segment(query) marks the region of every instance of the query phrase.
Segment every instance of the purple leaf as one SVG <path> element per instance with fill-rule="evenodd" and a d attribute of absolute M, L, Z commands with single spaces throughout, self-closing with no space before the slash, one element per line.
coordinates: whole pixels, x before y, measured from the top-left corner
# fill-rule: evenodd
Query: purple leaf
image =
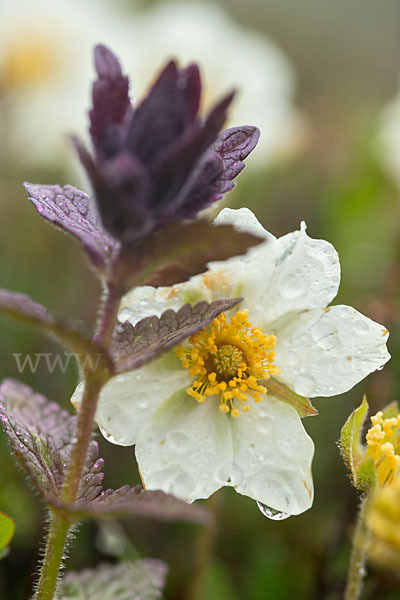
<path fill-rule="evenodd" d="M 68 572 L 59 586 L 57 597 L 61 600 L 156 600 L 161 598 L 161 592 L 164 586 L 168 567 L 161 561 L 153 559 L 143 559 L 132 562 L 124 562 L 112 565 L 108 564 L 101 564 L 94 569 L 88 569 L 78 572 Z"/>
<path fill-rule="evenodd" d="M 204 155 L 216 140 L 217 136 L 227 117 L 227 111 L 233 99 L 233 92 L 221 100 L 210 112 L 203 125 L 189 130 L 185 136 L 179 139 L 164 152 L 158 160 L 150 166 L 150 172 L 154 185 L 152 205 L 161 222 L 168 220 L 175 220 L 187 215 L 183 204 L 189 199 L 184 194 L 184 189 L 192 177 L 192 173 L 196 173 Z M 199 205 L 192 210 L 194 217 L 204 207 Z M 202 183 L 204 187 L 209 183 L 207 179 L 203 179 Z"/>
<path fill-rule="evenodd" d="M 108 156 L 113 155 L 119 147 L 121 141 L 124 124 L 131 115 L 132 109 L 129 94 L 129 79 L 122 74 L 120 65 L 114 54 L 104 45 L 98 45 L 95 49 L 95 65 L 98 77 L 94 83 L 92 92 L 93 106 L 89 113 L 90 121 L 90 132 L 97 155 Z"/>
<path fill-rule="evenodd" d="M 45 307 L 35 302 L 30 298 L 27 295 L 3 289 L 0 289 L 0 313 L 17 320 L 41 327 L 48 333 L 54 335 L 68 347 L 79 359 L 79 356 L 91 356 L 94 361 L 98 362 L 98 348 L 91 342 L 90 338 L 77 323 L 70 323 L 66 321 L 58 319 L 49 314 Z M 106 359 L 102 367 L 107 368 Z"/>
<path fill-rule="evenodd" d="M 208 521 L 209 515 L 205 508 L 197 504 L 191 504 L 158 490 L 144 490 L 140 484 L 132 488 L 127 485 L 115 490 L 111 489 L 103 491 L 95 498 L 89 502 L 83 499 L 79 501 L 73 506 L 68 507 L 69 510 L 76 513 L 81 517 L 104 518 L 115 518 L 125 516 L 132 516 L 150 518 L 165 521 L 185 521 L 203 523 Z"/>
<path fill-rule="evenodd" d="M 214 145 L 214 150 L 223 161 L 223 171 L 216 184 L 216 191 L 223 193 L 233 188 L 232 180 L 244 169 L 245 165 L 243 161 L 256 146 L 260 136 L 260 132 L 256 127 L 248 126 L 234 127 L 221 132 L 217 141 Z"/>
<path fill-rule="evenodd" d="M 26 471 L 31 481 L 46 502 L 51 503 L 60 496 L 65 473 L 76 425 L 77 417 L 70 415 L 57 404 L 50 402 L 43 396 L 34 392 L 31 388 L 18 382 L 6 379 L 0 386 L 0 417 L 3 429 L 8 438 L 10 446 L 20 463 Z M 92 489 L 96 487 L 96 493 L 100 493 L 99 480 L 99 468 L 103 465 L 97 461 L 97 442 L 92 441 L 85 470 L 85 479 L 82 485 L 82 496 L 87 497 L 94 494 Z"/>
<path fill-rule="evenodd" d="M 211 150 L 205 154 L 198 167 L 182 190 L 176 202 L 180 205 L 179 214 L 184 217 L 191 218 L 195 216 L 199 210 L 206 208 L 223 197 L 223 194 L 233 189 L 236 184 L 232 181 L 245 167 L 244 160 L 257 144 L 259 137 L 259 131 L 256 127 L 244 126 L 228 129 L 222 132 Z"/>
<path fill-rule="evenodd" d="M 94 267 L 104 272 L 108 270 L 113 260 L 113 256 L 118 249 L 119 244 L 103 228 L 94 205 L 85 193 L 69 185 L 62 188 L 57 185 L 43 185 L 26 183 L 25 187 L 31 200 L 41 216 L 78 239 L 83 249 L 88 255 Z"/>
<path fill-rule="evenodd" d="M 135 369 L 154 359 L 161 353 L 169 349 L 206 327 L 218 314 L 231 308 L 238 303 L 240 299 L 232 300 L 217 300 L 210 304 L 202 301 L 194 306 L 186 304 L 177 312 L 171 309 L 166 310 L 160 317 L 153 316 L 144 318 L 133 326 L 128 322 L 120 324 L 115 330 L 110 352 L 115 362 L 115 370 L 119 373 Z"/>
<path fill-rule="evenodd" d="M 46 326 L 52 326 L 55 324 L 55 320 L 53 316 L 49 314 L 45 307 L 34 301 L 26 295 L 4 289 L 0 289 L 0 312 L 10 317 L 27 322 L 32 324 Z"/>
<path fill-rule="evenodd" d="M 189 223 L 173 223 L 160 229 L 135 246 L 122 248 L 118 267 L 119 271 L 115 276 L 120 286 L 125 285 L 127 290 L 139 285 L 164 286 L 170 286 L 187 280 L 192 276 L 206 271 L 209 262 L 225 260 L 231 257 L 244 254 L 251 247 L 265 241 L 252 234 L 238 231 L 231 225 L 214 225 L 204 220 Z"/>
<path fill-rule="evenodd" d="M 98 443 L 92 439 L 90 443 L 81 484 L 77 501 L 73 504 L 66 504 L 60 497 L 76 429 L 77 416 L 72 416 L 57 404 L 50 402 L 27 386 L 13 380 L 5 380 L 0 387 L 0 421 L 8 439 L 10 447 L 21 465 L 26 471 L 32 483 L 47 504 L 73 514 L 77 519 L 90 516 L 97 518 L 119 516 L 125 514 L 165 520 L 183 520 L 203 523 L 207 518 L 207 512 L 199 506 L 190 505 L 183 501 L 158 491 L 144 491 L 140 485 L 133 488 L 125 486 L 117 490 L 102 490 L 104 460 L 98 457 Z"/>
<path fill-rule="evenodd" d="M 144 164 L 153 162 L 159 153 L 172 144 L 184 134 L 186 130 L 192 126 L 196 119 L 200 101 L 201 88 L 200 75 L 197 65 L 191 65 L 186 69 L 179 71 L 175 62 L 171 60 L 161 72 L 148 94 L 135 111 L 127 136 L 127 148 L 137 155 Z"/>
<path fill-rule="evenodd" d="M 129 83 L 113 53 L 104 46 L 97 46 L 95 52 L 95 63 L 98 76 L 93 87 L 93 104 L 90 114 L 90 129 L 94 150 L 93 158 L 78 141 L 74 144 L 91 181 L 98 210 L 105 229 L 125 246 L 134 245 L 165 224 L 195 217 L 202 209 L 218 199 L 233 186 L 231 181 L 243 167 L 242 160 L 257 142 L 254 128 L 237 128 L 218 140 L 218 135 L 225 121 L 234 93 L 229 94 L 216 104 L 203 122 L 199 117 L 201 82 L 198 65 L 190 65 L 184 69 L 179 69 L 174 61 L 169 62 L 160 73 L 147 95 L 134 111 L 129 98 Z"/>
<path fill-rule="evenodd" d="M 141 162 L 132 154 L 121 152 L 114 157 L 102 163 L 101 171 L 94 172 L 91 181 L 105 228 L 123 243 L 130 243 L 138 237 L 143 237 L 154 225 L 153 219 L 149 212 L 149 202 L 152 183 L 147 172 Z"/>

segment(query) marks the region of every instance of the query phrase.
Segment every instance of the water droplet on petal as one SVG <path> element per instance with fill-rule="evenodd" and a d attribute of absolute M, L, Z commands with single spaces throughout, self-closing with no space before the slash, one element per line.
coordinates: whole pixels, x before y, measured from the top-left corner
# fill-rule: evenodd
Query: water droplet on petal
<path fill-rule="evenodd" d="M 304 396 L 309 396 L 315 391 L 316 385 L 315 381 L 310 377 L 308 376 L 302 376 L 297 379 L 296 384 L 296 392 L 301 395 Z"/>
<path fill-rule="evenodd" d="M 292 515 L 291 514 L 276 510 L 262 503 L 257 501 L 257 505 L 262 514 L 266 517 L 272 520 L 284 520 L 290 517 Z"/>
<path fill-rule="evenodd" d="M 300 297 L 304 292 L 304 285 L 302 282 L 300 277 L 295 274 L 288 278 L 282 283 L 281 290 L 281 294 L 283 298 L 287 300 L 291 300 Z"/>
<path fill-rule="evenodd" d="M 354 330 L 359 334 L 366 334 L 368 333 L 370 328 L 368 323 L 366 321 L 359 319 L 354 324 Z"/>

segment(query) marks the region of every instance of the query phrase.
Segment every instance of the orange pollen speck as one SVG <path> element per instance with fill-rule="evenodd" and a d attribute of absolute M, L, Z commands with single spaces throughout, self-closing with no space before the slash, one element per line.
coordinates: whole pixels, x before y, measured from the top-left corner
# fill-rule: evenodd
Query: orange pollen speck
<path fill-rule="evenodd" d="M 188 346 L 177 346 L 176 352 L 184 367 L 194 379 L 186 393 L 200 403 L 205 403 L 207 396 L 220 396 L 220 412 L 229 413 L 234 417 L 240 416 L 239 406 L 244 413 L 250 411 L 249 399 L 259 402 L 267 390 L 258 381 L 270 378 L 272 374 L 280 374 L 280 369 L 273 364 L 275 354 L 274 349 L 276 340 L 275 336 L 266 334 L 260 329 L 252 326 L 246 310 L 242 310 L 232 317 L 231 322 L 227 322 L 225 314 L 222 313 L 212 321 L 210 325 L 200 332 L 190 337 Z"/>

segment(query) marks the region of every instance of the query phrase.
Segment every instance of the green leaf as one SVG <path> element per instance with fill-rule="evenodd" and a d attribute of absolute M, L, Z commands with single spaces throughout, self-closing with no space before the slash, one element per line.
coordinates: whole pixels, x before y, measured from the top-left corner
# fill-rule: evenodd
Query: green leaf
<path fill-rule="evenodd" d="M 145 559 L 133 562 L 125 562 L 114 565 L 103 564 L 94 569 L 89 569 L 78 572 L 67 573 L 58 590 L 58 596 L 60 600 L 155 600 L 161 598 L 161 591 L 164 587 L 167 568 L 162 561 L 151 559 Z"/>
<path fill-rule="evenodd" d="M 319 414 L 308 398 L 300 396 L 291 390 L 284 384 L 273 378 L 267 380 L 264 384 L 270 395 L 275 397 L 284 402 L 289 404 L 295 408 L 301 418 Z"/>
<path fill-rule="evenodd" d="M 4 550 L 8 545 L 13 537 L 15 532 L 15 524 L 12 518 L 5 513 L 0 511 L 0 551 Z"/>
<path fill-rule="evenodd" d="M 150 285 L 155 287 L 162 286 L 169 286 L 186 281 L 191 277 L 206 271 L 208 263 L 214 261 L 222 261 L 235 256 L 245 254 L 249 248 L 265 241 L 265 238 L 261 238 L 249 233 L 236 230 L 232 225 L 214 225 L 204 220 L 199 220 L 191 223 L 174 223 L 166 226 L 147 238 L 139 244 L 131 247 L 124 247 L 121 251 L 114 279 L 119 286 L 128 290 L 136 286 Z"/>
<path fill-rule="evenodd" d="M 358 408 L 353 411 L 342 428 L 341 430 L 340 443 L 341 452 L 347 466 L 352 476 L 355 485 L 357 481 L 357 474 L 358 468 L 364 456 L 364 447 L 361 442 L 363 425 L 364 425 L 367 414 L 369 408 L 366 396 L 364 396 L 362 402 Z"/>
<path fill-rule="evenodd" d="M 376 472 L 376 468 L 374 462 L 371 458 L 367 458 L 361 462 L 358 468 L 357 473 L 356 479 L 355 483 L 357 488 L 364 493 L 373 490 L 376 484 L 377 475 Z"/>
<path fill-rule="evenodd" d="M 400 413 L 399 407 L 397 402 L 393 401 L 385 407 L 382 411 L 383 415 L 382 416 L 383 419 L 396 418 Z"/>

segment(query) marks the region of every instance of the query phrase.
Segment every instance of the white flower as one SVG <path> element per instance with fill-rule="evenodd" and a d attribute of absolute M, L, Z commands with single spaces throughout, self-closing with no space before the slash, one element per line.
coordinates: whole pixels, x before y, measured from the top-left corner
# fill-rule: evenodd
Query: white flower
<path fill-rule="evenodd" d="M 129 46 L 129 33 L 125 11 L 117 10 L 114 3 L 107 0 L 88 0 L 84 3 L 77 0 L 1 0 L 0 39 L 0 129 L 3 151 L 25 163 L 52 165 L 57 164 L 69 157 L 66 135 L 72 133 L 81 134 L 86 128 L 90 94 L 90 82 L 93 78 L 93 46 L 99 42 L 109 44 L 118 55 L 127 55 Z"/>
<path fill-rule="evenodd" d="M 236 23 L 222 7 L 206 2 L 168 2 L 151 8 L 135 17 L 131 38 L 131 62 L 127 59 L 126 64 L 133 76 L 133 90 L 135 97 L 141 97 L 159 65 L 168 57 L 175 57 L 184 64 L 195 61 L 200 64 L 206 95 L 206 104 L 210 106 L 218 98 L 234 87 L 238 92 L 231 109 L 229 126 L 248 124 L 258 126 L 261 131 L 260 141 L 253 153 L 248 168 L 264 166 L 284 153 L 296 151 L 302 143 L 305 125 L 294 105 L 295 78 L 292 66 L 287 58 L 268 36 L 263 33 Z"/>
<path fill-rule="evenodd" d="M 106 439 L 121 445 L 136 444 L 136 455 L 144 485 L 150 489 L 160 489 L 190 501 L 207 497 L 222 486 L 231 485 L 239 492 L 277 510 L 296 515 L 312 505 L 312 487 L 311 464 L 314 448 L 295 409 L 265 391 L 262 384 L 271 375 L 299 394 L 311 397 L 335 395 L 347 391 L 368 374 L 386 363 L 389 358 L 386 346 L 388 331 L 348 306 L 326 307 L 338 291 L 340 270 L 337 252 L 328 242 L 309 238 L 304 228 L 277 239 L 264 230 L 251 212 L 245 208 L 238 210 L 224 209 L 216 219 L 216 223 L 231 223 L 240 229 L 254 232 L 266 238 L 266 242 L 249 251 L 246 256 L 211 264 L 208 272 L 171 288 L 136 288 L 123 299 L 119 318 L 133 323 L 147 315 L 160 314 L 168 307 L 179 308 L 183 303 L 241 296 L 243 300 L 236 315 L 227 316 L 228 325 L 221 316 L 208 328 L 176 349 L 138 370 L 117 376 L 106 385 L 101 394 L 96 419 Z M 73 396 L 73 402 L 80 403 L 81 388 Z M 248 318 L 256 329 L 248 327 Z"/>

